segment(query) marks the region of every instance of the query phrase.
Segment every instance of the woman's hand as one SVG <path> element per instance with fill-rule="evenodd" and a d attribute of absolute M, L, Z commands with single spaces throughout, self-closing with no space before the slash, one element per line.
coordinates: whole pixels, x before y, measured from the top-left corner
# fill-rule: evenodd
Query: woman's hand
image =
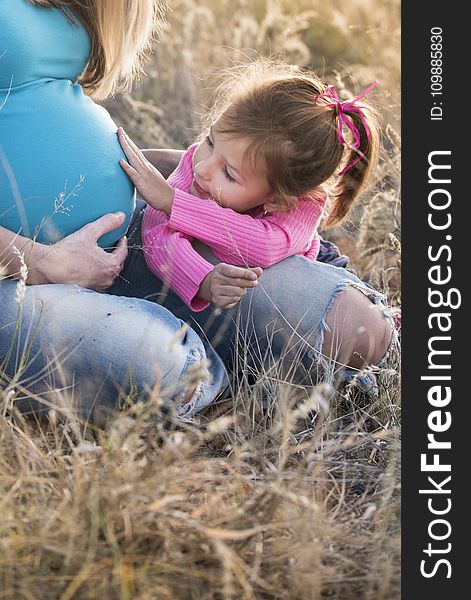
<path fill-rule="evenodd" d="M 32 255 L 29 261 L 29 275 L 27 284 L 62 283 L 75 284 L 98 291 L 103 291 L 112 285 L 122 269 L 128 252 L 127 247 L 127 239 L 123 237 L 112 252 L 107 252 L 98 246 L 97 241 L 101 236 L 120 227 L 123 223 L 126 216 L 122 213 L 110 213 L 88 224 L 79 230 L 52 245 L 34 244 Z M 27 258 L 27 249 L 24 254 Z"/>
<path fill-rule="evenodd" d="M 228 309 L 233 308 L 247 292 L 248 289 L 258 286 L 258 278 L 262 275 L 263 271 L 260 267 L 250 268 L 239 267 L 225 263 L 218 263 L 210 273 L 206 276 L 201 285 L 199 293 L 200 297 L 207 301 L 212 303 L 221 308 Z"/>
<path fill-rule="evenodd" d="M 127 135 L 121 127 L 118 130 L 118 139 L 129 163 L 122 159 L 120 161 L 120 165 L 129 177 L 144 200 L 150 205 L 157 210 L 161 210 L 169 216 L 173 204 L 174 190 L 167 182 L 158 169 L 154 167 L 150 161 L 146 159 L 143 153 Z"/>

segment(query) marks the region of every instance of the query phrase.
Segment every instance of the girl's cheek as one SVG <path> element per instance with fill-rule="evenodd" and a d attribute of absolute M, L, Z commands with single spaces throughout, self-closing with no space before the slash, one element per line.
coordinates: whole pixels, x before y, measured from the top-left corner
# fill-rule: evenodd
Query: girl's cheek
<path fill-rule="evenodd" d="M 200 143 L 195 150 L 192 157 L 192 166 L 194 170 L 194 166 L 200 162 L 204 159 L 204 156 L 203 143 Z"/>
<path fill-rule="evenodd" d="M 218 182 L 214 188 L 215 200 L 220 204 L 222 204 L 224 200 L 224 189 L 222 185 Z"/>

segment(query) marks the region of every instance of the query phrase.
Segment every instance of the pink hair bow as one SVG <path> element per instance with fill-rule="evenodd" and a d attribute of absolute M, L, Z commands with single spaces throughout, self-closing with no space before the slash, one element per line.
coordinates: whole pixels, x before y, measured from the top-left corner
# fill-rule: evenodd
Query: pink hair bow
<path fill-rule="evenodd" d="M 328 100 L 329 104 L 337 108 L 337 136 L 340 143 L 358 150 L 361 144 L 360 133 L 348 113 L 356 113 L 359 117 L 365 129 L 369 141 L 371 136 L 370 131 L 362 111 L 365 107 L 358 104 L 358 101 L 365 97 L 379 82 L 376 80 L 362 92 L 351 100 L 341 102 L 336 89 L 333 85 L 328 85 L 326 93 L 317 95 L 316 98 L 324 98 Z M 338 173 L 339 177 L 343 175 L 359 162 L 362 156 L 361 153 L 341 171 Z M 343 129 L 344 125 L 350 130 L 353 136 L 353 143 L 348 145 L 343 134 Z"/>

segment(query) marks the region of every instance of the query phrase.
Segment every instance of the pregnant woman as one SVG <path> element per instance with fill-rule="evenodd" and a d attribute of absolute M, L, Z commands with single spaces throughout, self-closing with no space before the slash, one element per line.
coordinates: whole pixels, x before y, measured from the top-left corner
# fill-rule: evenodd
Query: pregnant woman
<path fill-rule="evenodd" d="M 149 0 L 0 0 L 0 260 L 13 277 L 21 269 L 20 250 L 29 269 L 24 298 L 19 305 L 17 283 L 9 277 L 0 281 L 0 371 L 5 373 L 4 385 L 15 387 L 18 408 L 37 411 L 64 398 L 73 400 L 76 410 L 86 419 L 96 418 L 96 411 L 116 408 L 132 391 L 132 397 L 144 397 L 157 387 L 176 403 L 180 413 L 190 416 L 211 402 L 225 385 L 225 373 L 219 358 L 191 328 L 182 328 L 182 320 L 194 325 L 219 353 L 229 371 L 236 371 L 235 352 L 242 341 L 244 357 L 251 367 L 279 365 L 283 357 L 287 377 L 309 384 L 340 369 L 349 376 L 369 364 L 381 364 L 393 339 L 393 328 L 377 293 L 345 270 L 295 255 L 266 270 L 259 283 L 235 308 L 217 314 L 210 308 L 193 315 L 175 294 L 169 293 L 147 268 L 141 249 L 141 209 L 134 210 L 134 191 L 119 167 L 120 152 L 115 125 L 106 112 L 90 99 L 101 99 L 131 80 L 154 30 L 156 2 Z M 179 152 L 149 150 L 145 156 L 166 175 L 177 165 Z M 244 279 L 247 269 L 240 268 L 241 286 L 249 288 L 254 284 Z M 206 247 L 195 244 L 199 252 L 214 261 Z M 124 236 L 129 222 L 130 253 Z"/>
<path fill-rule="evenodd" d="M 83 288 L 102 290 L 110 286 L 122 267 L 127 254 L 126 241 L 123 237 L 135 207 L 135 189 L 118 164 L 123 155 L 116 134 L 117 128 L 107 112 L 89 97 L 101 98 L 131 82 L 155 30 L 158 4 L 155 0 L 88 0 L 84 1 L 0 0 L 0 226 L 0 261 L 12 275 L 18 272 L 19 258 L 14 249 L 20 249 L 29 268 L 28 283 L 41 285 L 28 285 L 20 308 L 15 298 L 17 282 L 9 278 L 0 282 L 0 386 L 2 370 L 16 391 L 17 405 L 21 410 L 43 410 L 60 399 L 66 404 L 75 403 L 75 408 L 84 419 L 96 418 L 96 411 L 116 407 L 133 390 L 140 396 L 159 386 L 165 395 L 190 412 L 211 402 L 222 387 L 224 370 L 218 357 L 211 352 L 209 370 L 202 364 L 200 376 L 188 384 L 187 372 L 206 358 L 206 351 L 198 335 L 162 307 L 150 302 L 103 295 Z M 112 253 L 101 248 L 114 248 Z"/>

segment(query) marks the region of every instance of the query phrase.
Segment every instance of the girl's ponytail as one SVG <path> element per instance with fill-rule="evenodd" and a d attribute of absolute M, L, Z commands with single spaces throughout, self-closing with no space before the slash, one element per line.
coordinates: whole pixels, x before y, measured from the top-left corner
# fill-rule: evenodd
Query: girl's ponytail
<path fill-rule="evenodd" d="M 333 207 L 326 220 L 325 226 L 330 227 L 342 222 L 348 214 L 358 196 L 369 180 L 377 162 L 379 147 L 379 127 L 374 109 L 366 105 L 360 105 L 358 101 L 366 95 L 378 82 L 376 81 L 354 99 L 350 101 L 341 102 L 334 87 L 329 85 L 326 93 L 319 96 L 327 99 L 337 113 L 337 135 L 339 143 L 343 144 L 347 152 L 347 164 L 338 175 L 338 180 L 332 192 L 334 197 Z M 345 139 L 343 133 L 344 127 L 350 130 L 353 142 L 349 144 Z"/>

